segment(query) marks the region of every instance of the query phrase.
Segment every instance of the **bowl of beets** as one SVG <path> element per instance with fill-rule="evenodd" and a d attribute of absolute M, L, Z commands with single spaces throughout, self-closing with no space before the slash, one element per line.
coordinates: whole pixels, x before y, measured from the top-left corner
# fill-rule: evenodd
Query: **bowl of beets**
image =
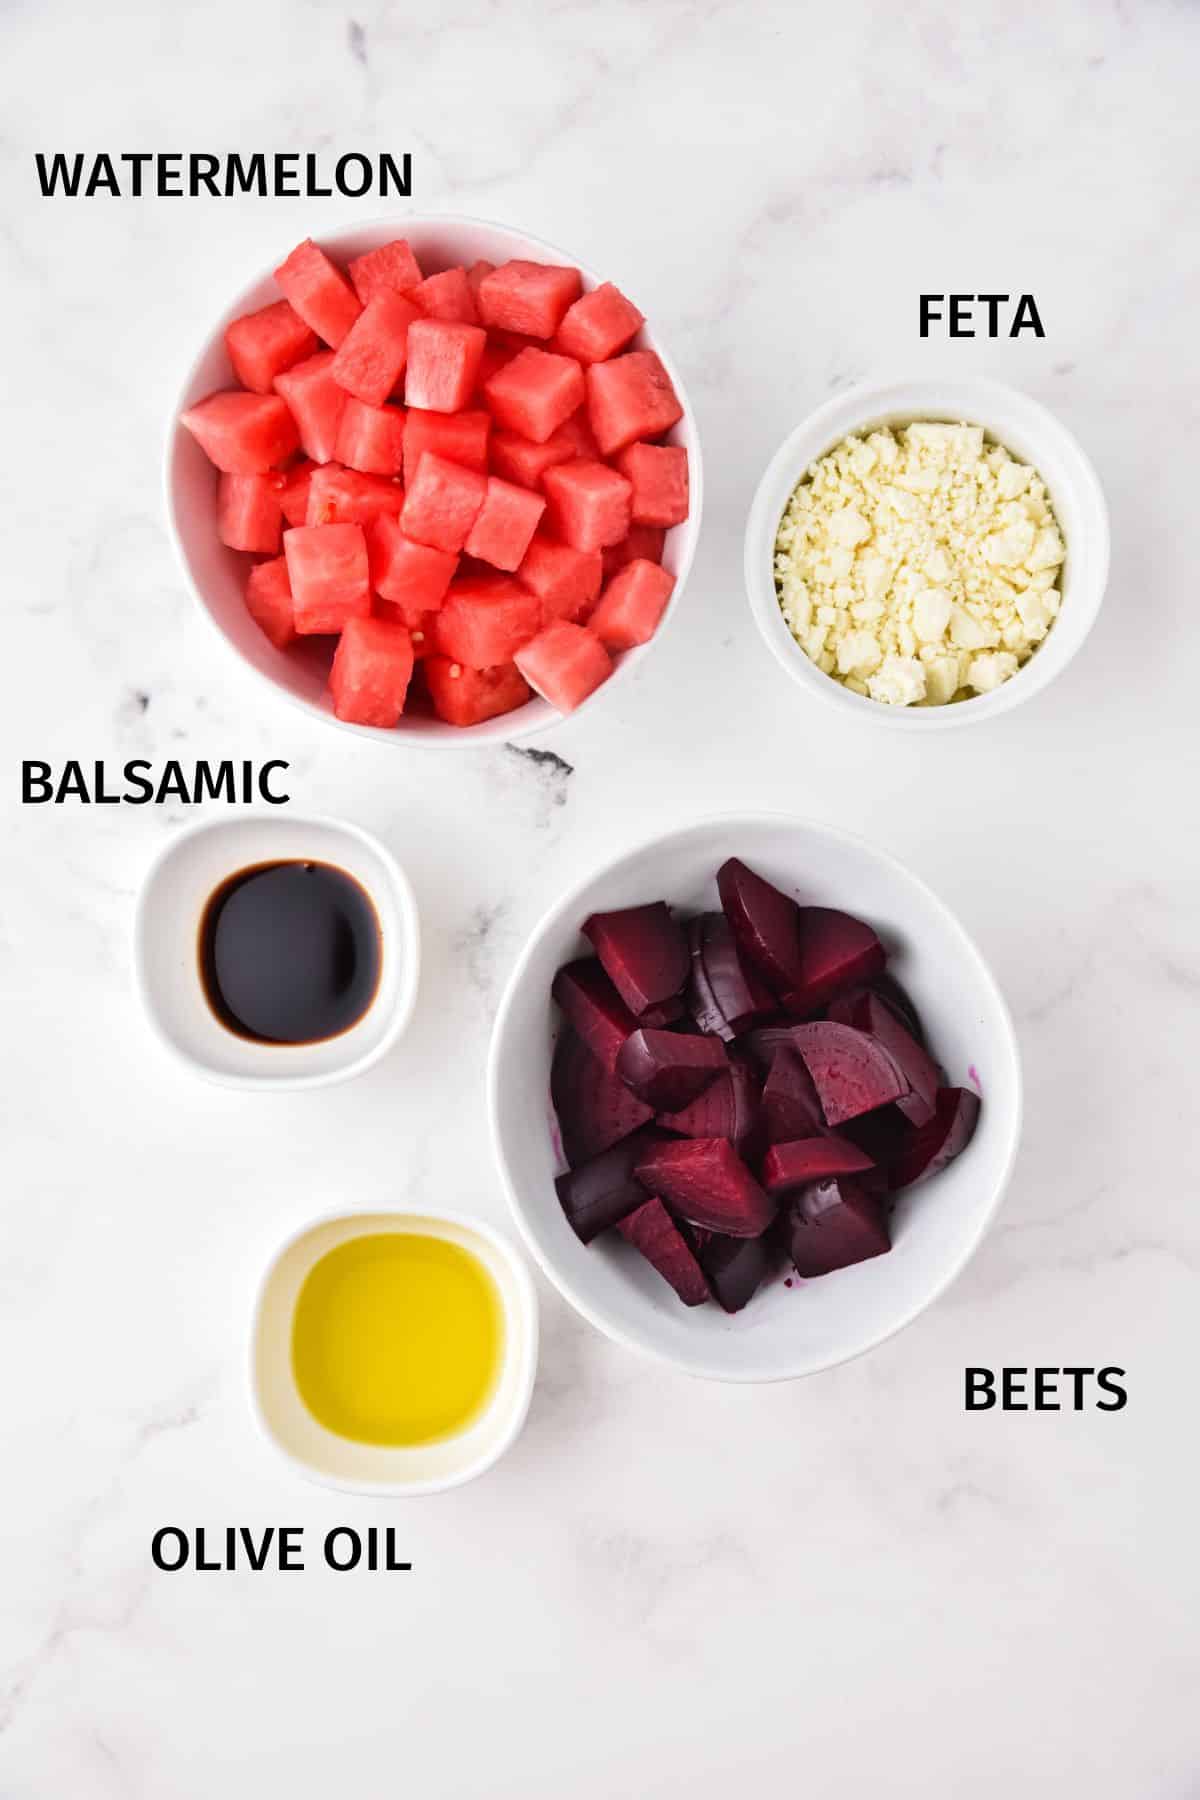
<path fill-rule="evenodd" d="M 844 833 L 786 818 L 751 814 L 692 825 L 625 855 L 558 902 L 536 930 L 511 979 L 494 1026 L 488 1097 L 497 1156 L 518 1223 L 539 1263 L 569 1301 L 608 1336 L 700 1376 L 765 1381 L 808 1374 L 864 1352 L 915 1318 L 964 1267 L 1000 1201 L 1016 1153 L 1021 1117 L 1021 1067 L 1008 1009 L 981 956 L 954 917 L 917 878 L 884 853 Z"/>
<path fill-rule="evenodd" d="M 453 216 L 410 216 L 351 226 L 300 242 L 230 303 L 202 346 L 172 415 L 165 474 L 168 517 L 183 570 L 203 610 L 245 664 L 308 713 L 375 740 L 443 749 L 529 735 L 583 705 L 645 656 L 680 596 L 698 539 L 702 485 L 697 428 L 681 382 L 637 300 L 554 247 L 511 228 Z"/>

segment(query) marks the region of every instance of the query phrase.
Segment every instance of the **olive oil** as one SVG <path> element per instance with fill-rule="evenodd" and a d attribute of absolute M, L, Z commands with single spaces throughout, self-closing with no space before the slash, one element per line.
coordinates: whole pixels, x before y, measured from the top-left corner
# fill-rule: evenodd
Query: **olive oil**
<path fill-rule="evenodd" d="M 481 1261 L 464 1247 L 441 1237 L 404 1232 L 362 1234 L 331 1249 L 309 1270 L 296 1302 L 292 1333 L 292 1367 L 301 1399 L 318 1422 L 345 1439 L 372 1445 L 411 1446 L 433 1443 L 461 1432 L 480 1415 L 495 1390 L 503 1344 L 501 1300 L 494 1280 Z"/>

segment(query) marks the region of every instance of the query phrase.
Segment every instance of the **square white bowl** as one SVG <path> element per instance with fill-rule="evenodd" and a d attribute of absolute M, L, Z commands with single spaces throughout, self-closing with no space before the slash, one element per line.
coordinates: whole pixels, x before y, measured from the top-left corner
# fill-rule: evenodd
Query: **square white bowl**
<path fill-rule="evenodd" d="M 203 822 L 171 837 L 152 863 L 142 883 L 134 916 L 134 967 L 140 998 L 160 1042 L 190 1069 L 223 1086 L 277 1090 L 316 1087 L 348 1079 L 370 1067 L 395 1043 L 409 1021 L 416 998 L 420 955 L 419 921 L 413 890 L 398 863 L 375 837 L 358 827 L 335 819 L 252 813 L 235 819 Z M 372 901 L 380 924 L 381 968 L 375 996 L 361 1019 L 341 1035 L 311 1044 L 269 1044 L 243 1038 L 222 1024 L 208 1003 L 201 979 L 198 935 L 210 895 L 234 873 L 257 864 L 291 860 L 325 862 L 343 870 L 360 884 Z"/>

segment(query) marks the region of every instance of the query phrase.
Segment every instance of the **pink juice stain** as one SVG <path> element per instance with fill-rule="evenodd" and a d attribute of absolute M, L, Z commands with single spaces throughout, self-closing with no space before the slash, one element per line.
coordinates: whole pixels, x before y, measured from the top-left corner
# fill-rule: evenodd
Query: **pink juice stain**
<path fill-rule="evenodd" d="M 982 1085 L 980 1077 L 974 1064 L 968 1065 L 968 1077 L 978 1093 L 982 1094 Z"/>

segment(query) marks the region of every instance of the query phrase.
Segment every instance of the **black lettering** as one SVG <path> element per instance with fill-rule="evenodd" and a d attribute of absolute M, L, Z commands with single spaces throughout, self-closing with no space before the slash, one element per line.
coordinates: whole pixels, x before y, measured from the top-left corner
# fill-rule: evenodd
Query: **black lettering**
<path fill-rule="evenodd" d="M 986 1410 L 994 1406 L 996 1402 L 993 1372 L 986 1368 L 974 1368 L 968 1367 L 965 1371 L 965 1410 Z"/>
<path fill-rule="evenodd" d="M 170 759 L 166 764 L 158 785 L 155 801 L 160 804 L 170 797 L 185 803 L 190 803 L 191 797 L 180 763 L 175 759 Z"/>
<path fill-rule="evenodd" d="M 353 1528 L 345 1527 L 332 1528 L 326 1535 L 324 1548 L 325 1560 L 330 1567 L 340 1572 L 344 1572 L 357 1566 L 362 1554 L 362 1545 L 357 1532 Z M 335 1541 L 343 1536 L 348 1539 L 350 1547 L 349 1561 L 339 1561 L 335 1551 Z"/>
<path fill-rule="evenodd" d="M 1029 294 L 1022 294 L 1020 298 L 1010 332 L 1010 338 L 1016 338 L 1022 330 L 1031 329 L 1037 338 L 1044 338 L 1045 335 L 1033 296 Z"/>
<path fill-rule="evenodd" d="M 197 1527 L 195 1535 L 196 1545 L 195 1566 L 197 1571 L 204 1572 L 220 1571 L 223 1566 L 220 1561 L 210 1561 L 206 1559 L 205 1550 L 205 1527 Z"/>
<path fill-rule="evenodd" d="M 1127 1403 L 1127 1392 L 1123 1383 L 1126 1371 L 1121 1368 L 1111 1366 L 1100 1369 L 1097 1379 L 1099 1387 L 1113 1397 L 1110 1401 L 1098 1400 L 1096 1405 L 1099 1410 L 1114 1411 L 1123 1409 Z M 1121 1377 L 1120 1381 L 1113 1380 L 1112 1377 Z"/>
<path fill-rule="evenodd" d="M 190 156 L 189 167 L 189 193 L 194 197 L 199 193 L 201 185 L 212 197 L 219 197 L 219 189 L 216 178 L 220 167 L 220 162 L 217 156 L 206 153 L 195 153 Z"/>
<path fill-rule="evenodd" d="M 165 1572 L 176 1572 L 187 1563 L 189 1551 L 189 1544 L 187 1536 L 180 1528 L 166 1527 L 159 1529 L 153 1536 L 151 1549 L 152 1559 L 156 1567 Z M 179 1549 L 175 1561 L 167 1561 L 166 1539 L 174 1539 Z"/>
<path fill-rule="evenodd" d="M 55 803 L 60 804 L 66 798 L 77 799 L 86 804 L 91 801 L 80 763 L 70 759 L 64 766 L 55 797 Z"/>
<path fill-rule="evenodd" d="M 214 800 L 223 799 L 228 805 L 236 801 L 233 767 L 232 761 L 225 759 L 218 764 L 215 779 L 212 765 L 205 759 L 196 764 L 194 787 L 192 798 L 195 804 L 200 804 L 206 797 Z M 184 798 L 190 798 L 185 792 Z"/>
<path fill-rule="evenodd" d="M 290 800 L 290 793 L 277 794 L 271 790 L 270 779 L 274 770 L 287 771 L 290 766 L 286 761 L 275 759 L 264 764 L 259 774 L 258 783 L 258 790 L 263 800 L 272 805 L 287 804 Z"/>
<path fill-rule="evenodd" d="M 274 1536 L 274 1527 L 267 1527 L 262 1535 L 261 1540 L 256 1544 L 252 1530 L 243 1526 L 240 1530 L 240 1536 L 250 1568 L 254 1570 L 260 1570 L 265 1566 Z"/>
<path fill-rule="evenodd" d="M 149 770 L 151 766 L 150 761 L 143 759 L 135 759 L 125 764 L 126 799 L 127 803 L 136 805 L 145 804 L 153 798 L 154 791 L 153 784 L 140 770 Z"/>
<path fill-rule="evenodd" d="M 286 1527 L 279 1530 L 279 1568 L 284 1571 L 303 1570 L 302 1547 L 303 1527 Z"/>
<path fill-rule="evenodd" d="M 950 299 L 950 337 L 975 337 L 973 325 L 967 322 L 970 318 L 969 306 L 974 297 L 967 294 L 951 294 Z"/>
<path fill-rule="evenodd" d="M 120 803 L 122 796 L 118 793 L 110 793 L 107 789 L 105 775 L 105 764 L 100 760 L 96 760 L 93 765 L 93 785 L 92 798 L 93 804 L 102 805 L 114 805 Z"/>
<path fill-rule="evenodd" d="M 332 197 L 333 188 L 318 185 L 318 158 L 315 153 L 310 152 L 306 154 L 306 167 L 305 192 L 308 197 Z"/>
<path fill-rule="evenodd" d="M 1007 1410 L 1028 1410 L 1028 1404 L 1024 1398 L 1017 1398 L 1024 1395 L 1026 1370 L 1022 1368 L 1004 1368 L 1002 1382 L 1002 1409 Z"/>
<path fill-rule="evenodd" d="M 159 197 L 181 197 L 183 193 L 181 173 L 182 153 L 160 153 L 157 160 L 157 190 Z M 169 185 L 173 179 L 176 185 Z"/>
<path fill-rule="evenodd" d="M 277 197 L 297 197 L 300 193 L 298 169 L 299 157 L 298 153 L 276 153 L 274 157 L 274 192 Z M 285 185 L 289 179 L 293 185 Z"/>
<path fill-rule="evenodd" d="M 50 779 L 51 765 L 47 762 L 26 760 L 22 764 L 22 804 L 40 804 L 52 799 L 52 788 Z"/>
<path fill-rule="evenodd" d="M 60 182 L 66 197 L 75 197 L 78 192 L 84 161 L 82 153 L 76 153 L 70 166 L 64 152 L 54 152 L 48 170 L 45 154 L 38 152 L 35 159 L 42 196 L 51 197 L 59 191 Z"/>
<path fill-rule="evenodd" d="M 396 1559 L 395 1527 L 386 1527 L 386 1562 L 385 1566 L 388 1571 L 410 1571 L 412 1567 L 411 1561 L 401 1561 Z"/>
<path fill-rule="evenodd" d="M 931 322 L 942 319 L 940 304 L 935 311 L 933 306 L 942 300 L 943 296 L 939 294 L 921 294 L 920 299 L 920 335 L 923 340 L 928 337 Z"/>
<path fill-rule="evenodd" d="M 339 192 L 348 197 L 359 198 L 370 189 L 373 179 L 373 172 L 369 158 L 359 153 L 347 153 L 338 159 L 334 177 L 336 186 Z M 360 183 L 357 187 L 350 187 L 348 179 L 347 170 L 351 164 L 356 165 L 361 178 Z"/>
<path fill-rule="evenodd" d="M 411 153 L 405 153 L 401 159 L 401 166 L 399 170 L 394 160 L 387 152 L 380 155 L 380 192 L 385 195 L 394 190 L 402 197 L 411 197 Z"/>
<path fill-rule="evenodd" d="M 1010 297 L 1006 294 L 979 294 L 976 299 L 987 304 L 988 310 L 988 337 L 995 338 L 998 334 L 998 311 L 1000 304 L 1007 302 Z"/>
<path fill-rule="evenodd" d="M 1034 1382 L 1034 1410 L 1061 1410 L 1057 1396 L 1057 1369 L 1039 1367 L 1035 1369 Z"/>
<path fill-rule="evenodd" d="M 104 187 L 110 194 L 119 197 L 120 189 L 111 160 L 107 154 L 101 153 L 95 157 L 86 188 L 86 197 L 93 197 L 99 187 Z"/>
<path fill-rule="evenodd" d="M 141 197 L 143 193 L 142 172 L 144 165 L 153 161 L 152 153 L 122 153 L 120 159 L 122 163 L 130 166 L 131 176 L 129 191 L 134 197 Z"/>
<path fill-rule="evenodd" d="M 239 153 L 231 151 L 226 164 L 225 193 L 227 198 L 236 191 L 247 193 L 255 192 L 262 196 L 267 193 L 265 156 L 261 153 L 254 153 L 245 164 Z"/>
<path fill-rule="evenodd" d="M 1063 1377 L 1070 1378 L 1072 1385 L 1072 1393 L 1073 1409 L 1078 1412 L 1084 1408 L 1084 1383 L 1087 1378 L 1095 1373 L 1094 1368 L 1078 1366 L 1069 1366 L 1063 1368 L 1060 1372 Z"/>

